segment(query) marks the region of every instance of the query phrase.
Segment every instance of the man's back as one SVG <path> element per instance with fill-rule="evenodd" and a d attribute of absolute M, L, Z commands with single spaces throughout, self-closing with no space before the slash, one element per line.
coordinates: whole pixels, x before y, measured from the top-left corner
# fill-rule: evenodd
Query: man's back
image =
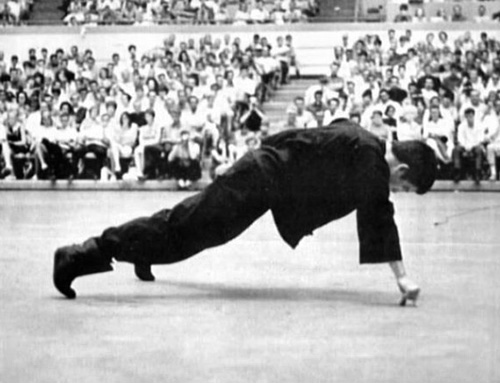
<path fill-rule="evenodd" d="M 263 141 L 262 149 L 255 155 L 265 173 L 272 177 L 270 198 L 272 211 L 281 235 L 294 248 L 303 236 L 310 234 L 315 229 L 352 212 L 358 209 L 358 226 L 366 226 L 379 225 L 383 231 L 385 226 L 394 226 L 392 205 L 389 201 L 389 169 L 384 157 L 385 153 L 385 145 L 376 137 L 355 124 L 347 121 L 342 121 L 329 127 L 311 130 L 291 130 L 269 137 Z"/>

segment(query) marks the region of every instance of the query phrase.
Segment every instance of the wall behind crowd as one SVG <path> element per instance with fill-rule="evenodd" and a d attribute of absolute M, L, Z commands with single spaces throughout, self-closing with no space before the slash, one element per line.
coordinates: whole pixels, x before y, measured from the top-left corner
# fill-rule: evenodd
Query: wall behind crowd
<path fill-rule="evenodd" d="M 73 45 L 78 45 L 80 50 L 91 49 L 98 64 L 108 62 L 113 52 L 125 53 L 129 44 L 135 44 L 140 54 L 161 45 L 163 40 L 168 34 L 175 33 L 178 42 L 192 38 L 198 39 L 209 33 L 215 38 L 221 38 L 226 34 L 230 33 L 232 37 L 240 37 L 244 46 L 249 43 L 254 33 L 265 34 L 271 42 L 281 35 L 289 33 L 293 35 L 295 48 L 303 75 L 323 75 L 329 73 L 329 66 L 333 57 L 333 47 L 341 44 L 343 35 L 348 33 L 352 42 L 367 34 L 378 35 L 386 47 L 388 43 L 387 31 L 393 27 L 398 35 L 410 27 L 416 40 L 425 40 L 425 35 L 431 31 L 438 32 L 442 30 L 447 31 L 451 42 L 466 31 L 471 31 L 473 39 L 478 39 L 481 32 L 486 32 L 493 38 L 500 38 L 500 31 L 497 23 L 460 23 L 460 29 L 451 29 L 448 23 L 438 23 L 412 24 L 410 25 L 385 23 L 381 24 L 324 24 L 292 25 L 285 29 L 279 26 L 247 26 L 243 27 L 225 26 L 199 26 L 194 33 L 192 26 L 127 27 L 89 27 L 85 28 L 43 27 L 34 30 L 30 28 L 6 28 L 0 31 L 0 49 L 8 55 L 15 54 L 23 58 L 30 48 L 40 49 L 44 47 L 53 52 L 58 48 L 68 49 Z"/>

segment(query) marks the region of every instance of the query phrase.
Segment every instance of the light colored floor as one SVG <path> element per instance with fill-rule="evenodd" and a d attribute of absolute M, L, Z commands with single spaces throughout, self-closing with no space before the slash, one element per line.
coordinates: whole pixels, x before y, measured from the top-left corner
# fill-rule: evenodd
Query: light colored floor
<path fill-rule="evenodd" d="M 83 239 L 110 225 L 172 205 L 187 194 L 158 192 L 0 192 L 0 383 L 132 382 L 273 383 L 278 382 L 435 383 L 500 383 L 500 194 L 436 193 L 421 197 L 405 194 L 394 196 L 408 269 L 424 289 L 419 307 L 397 307 L 399 294 L 386 266 L 358 266 L 355 221 L 353 216 L 325 227 L 303 241 L 296 251 L 289 250 L 279 237 L 268 214 L 241 237 L 226 246 L 208 251 L 181 264 L 154 268 L 158 281 L 152 284 L 137 282 L 130 265 L 118 264 L 113 272 L 80 279 L 74 284 L 80 296 L 72 302 L 61 298 L 53 288 L 51 279 L 53 250 L 58 246 Z M 442 225 L 433 225 L 447 216 L 464 212 Z"/>

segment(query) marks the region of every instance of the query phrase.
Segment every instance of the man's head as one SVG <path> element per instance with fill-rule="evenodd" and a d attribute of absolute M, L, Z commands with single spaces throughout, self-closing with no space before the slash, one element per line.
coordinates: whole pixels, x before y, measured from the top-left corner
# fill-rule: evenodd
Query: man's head
<path fill-rule="evenodd" d="M 430 119 L 434 121 L 438 121 L 440 117 L 440 111 L 439 106 L 436 106 L 434 105 L 430 107 L 429 111 L 430 115 Z"/>
<path fill-rule="evenodd" d="M 473 108 L 468 108 L 464 111 L 464 115 L 465 119 L 469 125 L 469 126 L 473 126 L 474 125 L 475 111 Z"/>
<path fill-rule="evenodd" d="M 381 89 L 379 93 L 380 100 L 385 103 L 385 102 L 389 101 L 389 94 L 387 90 L 385 89 Z"/>
<path fill-rule="evenodd" d="M 377 109 L 378 110 L 374 110 L 371 117 L 372 125 L 376 126 L 380 126 L 383 125 L 383 116 L 381 111 Z"/>
<path fill-rule="evenodd" d="M 296 108 L 296 111 L 300 113 L 301 114 L 304 109 L 305 105 L 304 104 L 304 98 L 300 96 L 297 96 L 294 100 L 294 104 Z"/>
<path fill-rule="evenodd" d="M 429 146 L 422 142 L 417 140 L 410 140 L 408 141 L 397 141 L 392 143 L 388 157 L 388 161 L 390 169 L 390 189 L 393 191 L 414 191 L 418 194 L 424 194 L 431 188 L 436 178 L 437 168 L 437 162 L 435 153 Z"/>

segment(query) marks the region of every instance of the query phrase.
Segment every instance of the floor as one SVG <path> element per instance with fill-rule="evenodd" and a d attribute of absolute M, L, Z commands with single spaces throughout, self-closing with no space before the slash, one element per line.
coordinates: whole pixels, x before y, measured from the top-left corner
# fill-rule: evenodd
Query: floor
<path fill-rule="evenodd" d="M 111 225 L 173 205 L 188 194 L 167 192 L 0 191 L 0 383 L 184 382 L 223 383 L 307 382 L 406 383 L 496 383 L 500 382 L 500 193 L 434 193 L 424 196 L 398 194 L 394 198 L 405 257 L 410 274 L 423 286 L 418 307 L 398 307 L 399 293 L 386 265 L 358 266 L 355 219 L 353 215 L 320 229 L 292 252 L 280 239 L 268 214 L 235 241 L 176 265 L 154 267 L 156 283 L 138 282 L 129 264 L 117 264 L 114 272 L 81 278 L 73 284 L 80 296 L 72 302 L 61 297 L 53 287 L 51 277 L 54 248 L 84 239 Z"/>

